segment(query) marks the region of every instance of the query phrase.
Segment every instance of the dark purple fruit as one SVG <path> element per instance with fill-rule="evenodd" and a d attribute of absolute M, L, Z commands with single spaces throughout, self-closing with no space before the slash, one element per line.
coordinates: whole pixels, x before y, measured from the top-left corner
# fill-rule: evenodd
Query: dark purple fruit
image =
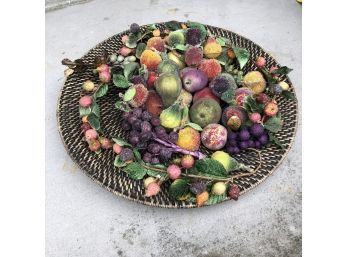
<path fill-rule="evenodd" d="M 239 135 L 235 132 L 229 132 L 227 137 L 228 137 L 229 142 L 231 140 L 236 140 L 238 136 Z"/>
<path fill-rule="evenodd" d="M 156 143 L 152 143 L 148 145 L 148 151 L 153 154 L 156 154 L 160 152 L 161 148 L 162 147 L 158 144 Z"/>
<path fill-rule="evenodd" d="M 250 128 L 250 134 L 255 137 L 258 137 L 262 135 L 264 131 L 264 127 L 260 124 L 257 123 L 253 124 Z"/>
<path fill-rule="evenodd" d="M 151 162 L 151 164 L 158 164 L 159 162 L 159 158 L 157 157 L 152 157 Z"/>
<path fill-rule="evenodd" d="M 132 113 L 135 117 L 140 119 L 142 114 L 142 109 L 140 108 L 134 108 L 132 111 Z"/>
<path fill-rule="evenodd" d="M 139 120 L 135 120 L 132 124 L 131 122 L 132 128 L 134 130 L 141 131 L 141 123 L 143 123 Z"/>
<path fill-rule="evenodd" d="M 230 198 L 234 200 L 238 200 L 240 194 L 240 190 L 238 186 L 234 184 L 232 185 L 231 185 L 228 193 Z"/>
<path fill-rule="evenodd" d="M 151 132 L 152 128 L 151 124 L 147 121 L 142 121 L 141 124 L 141 130 L 143 133 L 146 132 Z"/>
<path fill-rule="evenodd" d="M 143 155 L 143 158 L 142 158 L 144 162 L 149 163 L 151 163 L 152 156 L 151 153 L 147 152 Z"/>
<path fill-rule="evenodd" d="M 151 119 L 151 124 L 156 127 L 157 126 L 161 125 L 160 124 L 160 119 L 158 117 L 154 117 L 152 118 Z"/>
<path fill-rule="evenodd" d="M 141 117 L 143 121 L 150 121 L 152 117 L 152 116 L 149 112 L 145 110 L 144 112 L 143 112 Z"/>
<path fill-rule="evenodd" d="M 240 149 L 242 149 L 243 150 L 248 148 L 249 146 L 249 145 L 248 141 L 241 141 L 239 144 Z"/>
<path fill-rule="evenodd" d="M 268 143 L 269 139 L 267 134 L 263 134 L 259 137 L 258 141 L 262 144 L 260 145 L 266 145 Z"/>
<path fill-rule="evenodd" d="M 198 195 L 203 192 L 206 191 L 206 183 L 202 181 L 197 181 L 193 182 L 190 186 L 190 191 L 194 194 Z"/>
<path fill-rule="evenodd" d="M 250 134 L 248 130 L 246 129 L 242 129 L 239 133 L 239 138 L 241 141 L 245 141 L 249 140 L 250 136 Z"/>
<path fill-rule="evenodd" d="M 120 160 L 124 162 L 128 161 L 133 160 L 134 156 L 134 155 L 132 150 L 128 148 L 123 148 L 119 156 Z"/>
<path fill-rule="evenodd" d="M 138 144 L 139 140 L 139 136 L 137 135 L 133 135 L 129 137 L 129 143 L 133 145 L 134 146 Z"/>
<path fill-rule="evenodd" d="M 132 23 L 130 26 L 130 32 L 132 33 L 136 33 L 140 32 L 140 26 L 136 23 Z"/>
<path fill-rule="evenodd" d="M 173 131 L 169 133 L 168 140 L 173 143 L 176 144 L 176 143 L 178 139 L 178 133 L 174 131 Z"/>
<path fill-rule="evenodd" d="M 131 125 L 126 121 L 123 121 L 121 125 L 121 128 L 126 131 L 130 130 L 131 129 Z"/>

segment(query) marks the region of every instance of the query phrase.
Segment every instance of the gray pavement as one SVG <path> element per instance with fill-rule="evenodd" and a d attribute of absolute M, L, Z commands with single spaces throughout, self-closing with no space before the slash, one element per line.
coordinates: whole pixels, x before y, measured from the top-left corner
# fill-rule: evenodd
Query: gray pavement
<path fill-rule="evenodd" d="M 66 152 L 58 134 L 55 113 L 59 92 L 65 80 L 63 74 L 64 67 L 59 64 L 63 58 L 77 59 L 102 40 L 127 28 L 133 22 L 145 24 L 169 20 L 192 20 L 232 30 L 256 42 L 269 52 L 281 63 L 294 69 L 290 77 L 295 86 L 301 110 L 302 65 L 301 40 L 301 6 L 294 0 L 282 0 L 254 1 L 250 0 L 228 1 L 177 0 L 173 1 L 151 0 L 129 0 L 125 1 L 95 0 L 46 13 L 46 187 L 46 257 L 135 257 L 180 256 L 191 257 L 268 256 L 285 257 L 301 256 L 302 231 L 301 216 L 302 193 L 301 176 L 302 161 L 301 154 L 301 119 L 294 144 L 287 157 L 274 174 L 256 188 L 244 195 L 236 202 L 229 201 L 215 206 L 196 209 L 179 210 L 158 208 L 146 206 L 113 195 L 92 181 L 75 166 Z"/>

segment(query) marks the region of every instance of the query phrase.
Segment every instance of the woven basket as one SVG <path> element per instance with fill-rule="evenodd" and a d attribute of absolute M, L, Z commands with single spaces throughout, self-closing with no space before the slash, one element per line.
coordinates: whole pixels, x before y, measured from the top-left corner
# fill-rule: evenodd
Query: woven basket
<path fill-rule="evenodd" d="M 58 102 L 57 115 L 59 131 L 63 142 L 68 153 L 76 164 L 94 181 L 113 193 L 131 200 L 148 205 L 169 208 L 191 208 L 197 206 L 194 204 L 171 200 L 168 196 L 168 184 L 164 183 L 159 194 L 150 198 L 144 196 L 145 192 L 142 180 L 138 181 L 129 178 L 127 174 L 113 165 L 115 154 L 111 151 L 103 151 L 99 156 L 89 150 L 86 143 L 82 140 L 83 136 L 80 131 L 81 120 L 79 116 L 79 101 L 82 83 L 89 79 L 97 83 L 91 69 L 83 71 L 76 71 L 68 77 L 62 89 Z M 278 97 L 277 100 L 284 123 L 282 130 L 275 135 L 286 148 L 282 149 L 275 146 L 266 147 L 261 150 L 262 161 L 261 168 L 253 175 L 240 178 L 234 181 L 239 185 L 242 194 L 253 188 L 270 176 L 282 161 L 291 147 L 297 127 L 297 101 Z M 109 87 L 108 94 L 98 100 L 101 113 L 101 125 L 106 136 L 110 138 L 115 136 L 127 138 L 127 133 L 121 129 L 121 112 L 115 109 L 114 105 L 118 97 L 119 90 L 114 87 Z M 235 46 L 247 48 L 251 55 L 249 60 L 254 60 L 259 56 L 264 56 L 267 61 L 267 68 L 280 65 L 266 52 L 260 46 L 241 36 L 228 30 L 206 25 L 207 29 L 214 35 L 229 38 Z M 81 58 L 85 63 L 93 63 L 95 57 L 101 55 L 105 49 L 110 55 L 116 52 L 122 45 L 121 37 L 129 32 L 128 30 L 109 38 L 97 45 Z M 256 152 L 251 151 L 244 151 L 234 157 L 239 161 L 254 168 L 258 165 Z M 244 72 L 257 69 L 254 63 L 250 61 L 243 69 Z M 295 91 L 288 77 L 283 77 L 290 86 L 290 91 Z M 158 27 L 162 30 L 165 26 L 159 22 Z M 206 148 L 200 150 L 207 152 Z"/>

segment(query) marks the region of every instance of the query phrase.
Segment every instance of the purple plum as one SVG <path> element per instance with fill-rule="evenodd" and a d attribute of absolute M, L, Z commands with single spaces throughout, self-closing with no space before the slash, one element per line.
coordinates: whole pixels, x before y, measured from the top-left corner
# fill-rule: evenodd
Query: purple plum
<path fill-rule="evenodd" d="M 184 88 L 188 91 L 192 93 L 200 90 L 204 88 L 208 83 L 208 79 L 206 74 L 200 70 L 199 70 L 195 68 L 187 67 L 180 71 L 180 76 L 182 80 Z"/>

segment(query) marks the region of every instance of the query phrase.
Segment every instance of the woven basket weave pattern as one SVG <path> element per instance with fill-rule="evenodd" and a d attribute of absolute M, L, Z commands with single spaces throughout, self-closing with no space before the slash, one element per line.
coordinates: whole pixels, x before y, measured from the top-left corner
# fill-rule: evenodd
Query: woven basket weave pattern
<path fill-rule="evenodd" d="M 170 208 L 186 208 L 197 207 L 194 204 L 170 200 L 168 196 L 168 183 L 163 184 L 160 194 L 150 198 L 144 197 L 145 192 L 142 180 L 138 181 L 129 178 L 127 174 L 113 165 L 115 154 L 111 151 L 103 151 L 99 156 L 90 151 L 80 131 L 81 120 L 79 116 L 79 101 L 82 83 L 89 79 L 97 84 L 98 80 L 90 70 L 76 71 L 68 77 L 62 89 L 58 104 L 57 116 L 60 134 L 67 151 L 73 160 L 88 176 L 111 192 L 141 203 L 154 206 Z M 263 181 L 273 172 L 284 158 L 292 143 L 297 126 L 297 101 L 280 97 L 276 98 L 284 123 L 282 130 L 276 134 L 280 142 L 284 145 L 286 149 L 281 149 L 274 146 L 261 149 L 262 163 L 261 167 L 254 175 L 240 178 L 235 181 L 239 186 L 243 194 Z M 109 85 L 109 92 L 103 97 L 98 99 L 101 113 L 101 125 L 105 135 L 109 138 L 117 136 L 127 139 L 127 133 L 121 129 L 120 125 L 122 120 L 121 112 L 115 109 L 114 105 L 118 98 L 119 90 Z M 259 56 L 264 56 L 267 61 L 267 69 L 278 63 L 260 47 L 251 41 L 239 35 L 229 31 L 211 26 L 205 26 L 214 35 L 229 38 L 235 46 L 247 48 L 251 55 L 249 60 L 254 60 Z M 95 56 L 101 56 L 104 50 L 111 54 L 116 52 L 122 45 L 121 37 L 129 31 L 125 31 L 104 41 L 89 51 L 86 55 L 81 58 L 85 63 L 93 63 Z M 258 165 L 257 153 L 251 151 L 245 151 L 234 157 L 239 161 L 253 168 Z M 243 69 L 244 72 L 257 69 L 254 63 L 250 61 Z M 290 92 L 294 90 L 289 78 L 284 76 L 285 81 L 290 85 Z M 201 148 L 202 152 L 209 153 L 208 149 Z M 163 31 L 163 24 L 158 24 Z"/>

